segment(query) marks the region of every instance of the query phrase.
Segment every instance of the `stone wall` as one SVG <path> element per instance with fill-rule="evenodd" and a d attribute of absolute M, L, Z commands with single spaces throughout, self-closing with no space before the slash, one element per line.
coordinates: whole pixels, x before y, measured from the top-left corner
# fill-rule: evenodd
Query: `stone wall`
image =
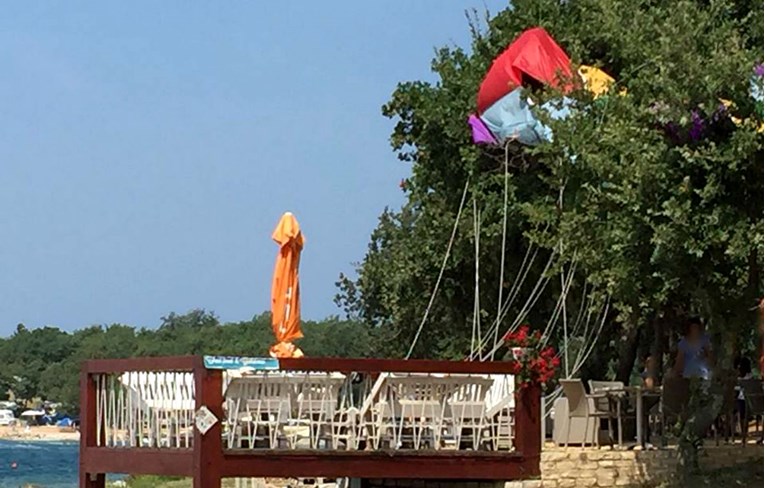
<path fill-rule="evenodd" d="M 678 463 L 677 449 L 641 450 L 625 451 L 569 448 L 568 450 L 557 450 L 543 451 L 541 466 L 543 488 L 588 488 L 622 486 L 633 487 L 654 486 L 677 475 Z M 759 446 L 724 445 L 715 447 L 707 447 L 701 451 L 699 460 L 702 469 L 713 469 L 732 466 L 755 459 L 763 460 L 763 447 Z"/>
<path fill-rule="evenodd" d="M 401 479 L 397 480 L 391 479 L 368 479 L 362 486 L 362 488 L 505 488 L 506 484 L 504 481 L 488 481 L 484 480 L 480 481 L 460 480 L 417 480 Z M 539 481 L 536 481 L 537 486 L 541 486 Z"/>
<path fill-rule="evenodd" d="M 236 488 L 435 488 L 585 488 L 618 487 L 647 487 L 654 486 L 675 476 L 678 466 L 676 449 L 640 450 L 581 449 L 576 446 L 564 449 L 543 450 L 541 458 L 542 479 L 518 481 L 499 481 L 383 479 L 349 480 L 339 486 L 331 479 L 272 479 L 243 482 Z M 722 445 L 705 447 L 700 453 L 699 462 L 703 469 L 714 469 L 731 466 L 753 460 L 763 460 L 763 446 Z"/>
<path fill-rule="evenodd" d="M 578 488 L 625 487 L 650 487 L 673 478 L 677 474 L 678 462 L 677 449 L 638 450 L 582 449 L 575 447 L 564 449 L 556 449 L 542 451 L 541 466 L 542 477 L 538 480 L 495 482 L 460 480 L 367 480 L 363 487 L 374 488 Z M 707 446 L 701 451 L 699 461 L 703 469 L 714 469 L 733 466 L 756 459 L 763 460 L 763 447 L 752 445 L 744 447 L 740 445 Z"/>

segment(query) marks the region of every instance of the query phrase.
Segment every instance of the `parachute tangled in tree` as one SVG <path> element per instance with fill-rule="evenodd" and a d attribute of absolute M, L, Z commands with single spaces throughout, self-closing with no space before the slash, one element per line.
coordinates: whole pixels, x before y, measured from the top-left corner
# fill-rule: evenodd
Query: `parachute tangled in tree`
<path fill-rule="evenodd" d="M 590 91 L 595 98 L 605 96 L 616 80 L 600 69 L 590 66 L 581 66 L 575 71 L 566 53 L 542 27 L 534 27 L 523 32 L 494 60 L 480 86 L 477 96 L 477 114 L 469 115 L 468 122 L 471 128 L 474 144 L 502 145 L 511 140 L 527 145 L 535 145 L 552 140 L 552 131 L 538 119 L 532 110 L 535 102 L 524 94 L 524 89 L 554 88 L 560 90 L 563 96 L 561 100 L 544 103 L 539 107 L 553 120 L 563 119 L 569 115 L 572 101 L 568 96 L 573 90 L 582 87 Z M 675 122 L 664 122 L 662 126 L 669 137 L 677 142 L 682 140 L 699 141 L 706 138 L 715 124 L 728 120 L 740 127 L 746 122 L 733 115 L 734 106 L 730 101 L 721 99 L 721 105 L 711 114 L 705 115 L 697 107 L 693 110 L 686 128 Z M 749 94 L 755 99 L 755 127 L 758 132 L 763 132 L 763 69 L 761 63 L 755 67 Z M 656 102 L 655 106 L 660 107 L 662 102 Z"/>
<path fill-rule="evenodd" d="M 527 145 L 535 145 L 552 139 L 551 130 L 539 121 L 532 112 L 533 101 L 525 97 L 522 92 L 524 88 L 552 87 L 561 90 L 565 95 L 560 104 L 549 102 L 540 106 L 554 119 L 565 118 L 569 113 L 570 99 L 565 96 L 583 83 L 595 96 L 603 95 L 615 80 L 595 67 L 583 66 L 577 72 L 579 80 L 572 72 L 571 61 L 563 50 L 542 27 L 536 27 L 523 32 L 494 61 L 481 84 L 477 98 L 478 115 L 470 115 L 468 122 L 472 129 L 474 143 L 501 144 L 511 139 Z"/>

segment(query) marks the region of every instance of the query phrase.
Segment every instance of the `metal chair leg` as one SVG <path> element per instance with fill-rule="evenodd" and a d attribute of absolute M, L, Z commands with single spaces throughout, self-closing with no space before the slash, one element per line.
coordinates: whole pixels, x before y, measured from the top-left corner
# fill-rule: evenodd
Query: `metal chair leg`
<path fill-rule="evenodd" d="M 568 421 L 567 421 L 565 437 L 564 442 L 564 449 L 568 449 L 569 440 L 571 423 L 572 421 L 572 417 L 568 415 Z"/>

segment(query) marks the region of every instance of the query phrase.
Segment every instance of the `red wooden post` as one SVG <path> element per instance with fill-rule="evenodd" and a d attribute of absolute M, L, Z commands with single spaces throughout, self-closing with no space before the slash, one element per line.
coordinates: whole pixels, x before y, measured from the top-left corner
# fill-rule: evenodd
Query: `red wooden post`
<path fill-rule="evenodd" d="M 95 447 L 97 440 L 97 431 L 96 427 L 98 419 L 96 406 L 97 398 L 96 384 L 93 378 L 86 370 L 85 365 L 83 365 L 80 377 L 80 448 L 79 471 L 79 488 L 105 488 L 105 474 L 92 472 L 89 465 L 86 450 L 87 447 Z"/>
<path fill-rule="evenodd" d="M 194 432 L 194 445 L 193 488 L 217 488 L 221 487 L 223 457 L 222 432 L 221 424 L 224 420 L 222 386 L 223 388 L 222 370 L 209 370 L 205 368 L 202 357 L 197 357 L 193 368 L 195 385 L 196 405 L 197 410 L 204 406 L 212 412 L 218 420 L 204 435 L 195 427 Z"/>
<path fill-rule="evenodd" d="M 541 388 L 537 385 L 530 385 L 523 388 L 516 381 L 515 430 L 515 447 L 523 456 L 532 472 L 527 474 L 531 476 L 540 476 L 541 440 Z"/>

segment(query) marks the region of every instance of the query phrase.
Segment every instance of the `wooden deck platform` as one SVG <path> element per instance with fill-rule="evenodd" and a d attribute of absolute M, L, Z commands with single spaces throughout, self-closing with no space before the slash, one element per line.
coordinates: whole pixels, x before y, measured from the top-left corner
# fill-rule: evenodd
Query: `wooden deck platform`
<path fill-rule="evenodd" d="M 486 419 L 486 425 L 465 424 L 454 412 L 467 393 L 479 391 L 489 378 L 511 374 L 505 362 L 463 362 L 404 360 L 307 358 L 278 361 L 278 370 L 250 377 L 248 381 L 256 386 L 288 374 L 293 389 L 292 410 L 298 405 L 319 405 L 322 409 L 291 415 L 281 420 L 274 417 L 279 408 L 267 413 L 259 413 L 263 420 L 254 430 L 267 432 L 264 437 L 248 436 L 239 432 L 260 421 L 250 412 L 237 414 L 235 405 L 247 403 L 267 404 L 264 399 L 250 398 L 244 403 L 226 396 L 232 375 L 223 370 L 206 368 L 202 357 L 163 357 L 86 361 L 81 372 L 81 411 L 80 488 L 104 488 L 106 473 L 145 474 L 193 477 L 195 488 L 215 488 L 226 477 L 288 477 L 510 480 L 538 477 L 541 451 L 539 389 L 528 388 L 514 392 L 514 429 L 508 446 L 496 442 L 498 427 Z M 377 423 L 360 423 L 370 404 L 385 406 L 379 385 L 383 376 L 390 378 L 407 378 L 408 390 L 385 390 L 387 395 L 410 409 L 390 416 L 387 445 L 377 445 L 368 437 Z M 307 398 L 317 391 L 315 379 L 323 374 L 339 385 L 330 397 Z M 311 438 L 299 443 L 276 428 L 297 422 L 306 422 L 305 435 Z M 200 409 L 209 411 L 215 420 L 204 434 L 195 418 Z M 434 397 L 422 402 L 395 398 L 396 391 L 415 396 L 426 390 Z M 441 415 L 424 412 L 448 407 L 452 401 L 451 413 Z M 440 419 L 437 429 L 428 423 L 434 415 Z M 459 437 L 463 429 L 472 429 L 473 436 Z M 135 385 L 148 383 L 146 391 Z M 177 390 L 169 391 L 167 385 L 177 385 Z M 348 423 L 351 415 L 362 419 Z M 328 404 L 331 415 L 322 414 Z M 329 439 L 319 439 L 321 430 Z M 429 441 L 415 441 L 424 435 Z M 484 400 L 482 392 L 474 401 Z M 375 439 L 382 438 L 378 428 Z"/>

